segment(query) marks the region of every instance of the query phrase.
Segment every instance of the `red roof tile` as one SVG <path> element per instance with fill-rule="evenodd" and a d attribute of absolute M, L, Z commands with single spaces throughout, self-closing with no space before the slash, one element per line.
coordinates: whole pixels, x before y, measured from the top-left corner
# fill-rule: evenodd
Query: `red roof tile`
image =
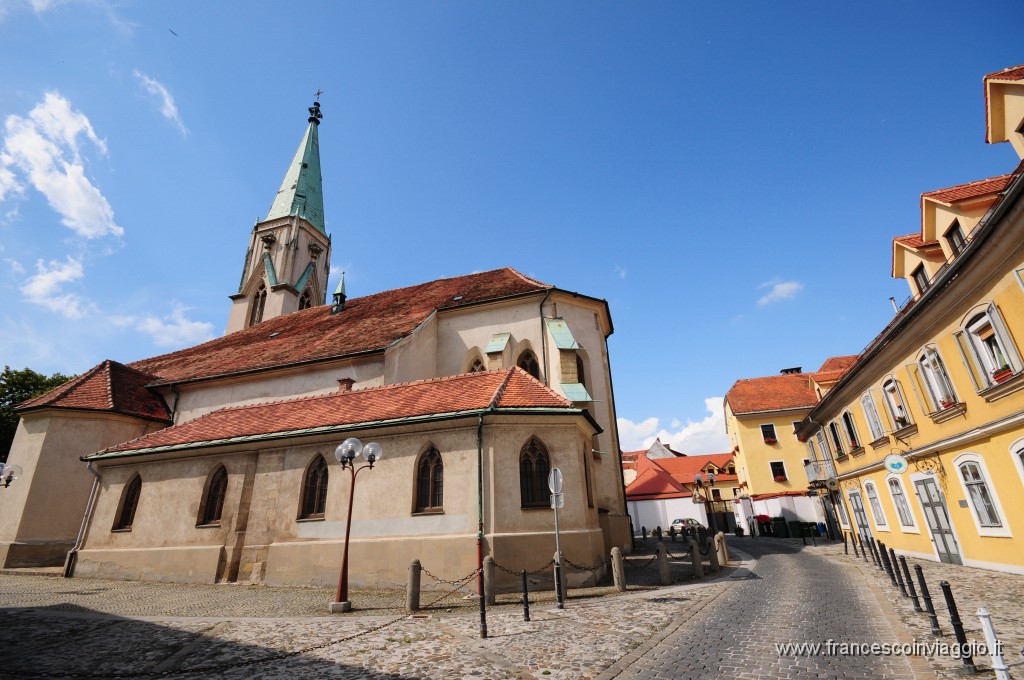
<path fill-rule="evenodd" d="M 925 241 L 921 238 L 920 233 L 909 234 L 909 235 L 894 237 L 893 241 L 914 249 L 931 248 L 940 246 L 937 240 Z"/>
<path fill-rule="evenodd" d="M 552 286 L 533 280 L 509 267 L 486 272 L 439 280 L 348 300 L 340 313 L 332 316 L 329 305 L 315 307 L 274 318 L 251 327 L 184 350 L 134 362 L 130 366 L 157 376 L 164 382 L 173 382 L 302 363 L 379 350 L 406 336 L 438 309 L 467 306 L 486 301 L 550 290 Z"/>
<path fill-rule="evenodd" d="M 666 471 L 655 468 L 650 468 L 638 473 L 636 479 L 626 487 L 626 495 L 628 500 L 650 500 L 662 498 L 678 498 L 691 496 L 691 492 L 676 481 Z"/>
<path fill-rule="evenodd" d="M 816 395 L 809 385 L 808 374 L 798 373 L 737 380 L 727 393 L 725 398 L 734 414 L 739 414 L 813 407 L 817 401 Z"/>
<path fill-rule="evenodd" d="M 673 478 L 682 483 L 693 484 L 695 473 L 702 472 L 709 462 L 714 464 L 716 468 L 724 468 L 735 459 L 732 453 L 724 453 L 722 454 L 697 455 L 668 459 L 659 459 L 652 461 L 670 474 Z M 715 475 L 718 480 L 727 481 L 731 478 L 735 479 L 735 475 L 723 475 Z"/>
<path fill-rule="evenodd" d="M 47 407 L 115 412 L 154 420 L 170 422 L 169 410 L 161 398 L 145 387 L 157 377 L 116 362 L 107 360 L 78 377 L 44 394 L 24 402 L 17 406 L 18 411 Z"/>
<path fill-rule="evenodd" d="M 856 363 L 859 355 L 844 355 L 846 356 L 829 357 L 822 365 L 819 369 L 819 372 L 844 371 L 847 370 Z"/>
<path fill-rule="evenodd" d="M 571 403 L 517 366 L 506 370 L 459 375 L 361 390 L 221 409 L 185 423 L 154 432 L 134 440 L 106 449 L 99 454 L 143 450 L 158 447 L 198 448 L 205 444 L 243 437 L 294 436 L 307 429 L 352 426 L 366 423 L 485 409 L 492 405 L 500 409 L 533 408 L 565 409 L 569 412 L 576 412 Z"/>
<path fill-rule="evenodd" d="M 1013 81 L 1024 80 L 1024 65 L 1018 65 L 1020 66 L 1009 67 L 1000 71 L 988 74 L 984 76 L 984 81 L 993 80 L 1000 80 Z"/>
<path fill-rule="evenodd" d="M 929 199 L 948 204 L 1001 192 L 1008 186 L 1013 176 L 1012 173 L 975 181 L 968 183 L 922 193 L 922 200 Z"/>

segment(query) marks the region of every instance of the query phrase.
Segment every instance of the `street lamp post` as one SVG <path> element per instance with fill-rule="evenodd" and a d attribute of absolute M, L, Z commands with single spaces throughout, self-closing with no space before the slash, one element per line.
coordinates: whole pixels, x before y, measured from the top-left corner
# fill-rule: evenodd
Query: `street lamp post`
<path fill-rule="evenodd" d="M 330 606 L 330 612 L 347 612 L 351 610 L 351 603 L 348 598 L 348 555 L 355 483 L 357 474 L 367 468 L 372 469 L 375 463 L 382 459 L 382 448 L 379 444 L 372 442 L 368 443 L 364 446 L 358 438 L 348 438 L 335 449 L 335 456 L 343 470 L 347 469 L 351 476 L 348 509 L 344 547 L 338 585 L 334 602 Z M 367 464 L 357 469 L 354 460 L 362 454 L 366 457 Z"/>
<path fill-rule="evenodd" d="M 715 482 L 715 474 L 712 472 L 707 472 L 707 483 L 706 487 L 704 478 L 700 473 L 696 473 L 694 477 L 694 484 L 704 493 L 700 494 L 704 501 L 706 513 L 709 525 L 709 529 L 712 535 L 716 534 L 716 529 L 712 509 L 711 500 L 712 488 Z"/>
<path fill-rule="evenodd" d="M 8 464 L 0 463 L 0 486 L 7 488 L 16 479 L 21 476 L 22 470 L 20 466 L 13 464 Z"/>

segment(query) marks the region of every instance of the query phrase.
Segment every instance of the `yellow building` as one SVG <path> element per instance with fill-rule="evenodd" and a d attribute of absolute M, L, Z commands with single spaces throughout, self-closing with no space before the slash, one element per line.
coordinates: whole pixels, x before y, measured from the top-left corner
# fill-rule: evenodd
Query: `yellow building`
<path fill-rule="evenodd" d="M 824 394 L 857 358 L 851 357 L 831 357 L 815 373 L 805 373 L 799 368 L 784 369 L 779 375 L 737 380 L 727 393 L 724 402 L 726 429 L 735 454 L 741 502 L 736 506 L 737 522 L 749 529 L 751 516 L 762 515 L 823 524 L 835 528 L 835 520 L 829 515 L 830 505 L 821 503 L 816 497 L 817 491 L 809 492 L 810 478 L 805 468 L 810 462 L 805 444 L 796 437 L 796 428 Z"/>
<path fill-rule="evenodd" d="M 925 193 L 921 197 L 920 230 L 893 239 L 892 276 L 907 279 L 912 297 L 801 422 L 796 433 L 807 442 L 816 484 L 838 489 L 840 516 L 845 531 L 873 537 L 898 551 L 923 558 L 1024 574 L 1024 245 L 1024 166 L 1022 162 L 1011 173 Z M 1024 66 L 985 76 L 988 142 L 1009 141 L 1024 158 Z"/>

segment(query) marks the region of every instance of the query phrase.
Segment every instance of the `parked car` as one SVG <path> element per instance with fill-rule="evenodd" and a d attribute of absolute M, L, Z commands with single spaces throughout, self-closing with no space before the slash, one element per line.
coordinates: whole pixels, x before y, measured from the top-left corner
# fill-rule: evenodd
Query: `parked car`
<path fill-rule="evenodd" d="M 702 529 L 706 531 L 706 527 L 696 520 L 692 518 L 682 518 L 676 519 L 671 523 L 671 528 L 675 530 L 678 533 L 682 533 L 684 530 L 697 531 Z"/>

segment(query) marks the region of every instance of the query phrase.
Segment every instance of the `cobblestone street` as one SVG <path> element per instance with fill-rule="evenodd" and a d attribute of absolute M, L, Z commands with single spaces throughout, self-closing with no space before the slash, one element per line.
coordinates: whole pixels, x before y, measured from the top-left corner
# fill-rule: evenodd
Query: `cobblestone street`
<path fill-rule="evenodd" d="M 513 596 L 502 596 L 500 605 L 487 609 L 488 639 L 479 638 L 479 614 L 473 602 L 455 598 L 412 618 L 400 611 L 404 593 L 361 591 L 353 594 L 357 613 L 331 616 L 324 613 L 332 591 L 240 585 L 194 586 L 0 574 L 0 640 L 5 656 L 0 677 L 106 677 L 251 678 L 517 678 L 524 679 L 737 677 L 925 678 L 964 677 L 954 661 L 916 657 L 779 653 L 775 644 L 834 641 L 891 643 L 930 639 L 928 624 L 875 567 L 843 554 L 842 543 L 803 547 L 800 541 L 750 538 L 729 541 L 758 562 L 736 562 L 717 579 L 615 595 L 607 588 L 573 592 L 564 610 L 556 609 L 549 593 L 539 593 L 527 623 Z M 970 638 L 977 638 L 975 593 L 1008 592 L 1008 597 L 984 605 L 992 611 L 1000 634 L 1008 641 L 1020 636 L 1019 605 L 1024 578 L 924 563 L 935 592 L 942 577 L 955 585 Z M 947 617 L 941 621 L 945 639 L 952 642 Z"/>

